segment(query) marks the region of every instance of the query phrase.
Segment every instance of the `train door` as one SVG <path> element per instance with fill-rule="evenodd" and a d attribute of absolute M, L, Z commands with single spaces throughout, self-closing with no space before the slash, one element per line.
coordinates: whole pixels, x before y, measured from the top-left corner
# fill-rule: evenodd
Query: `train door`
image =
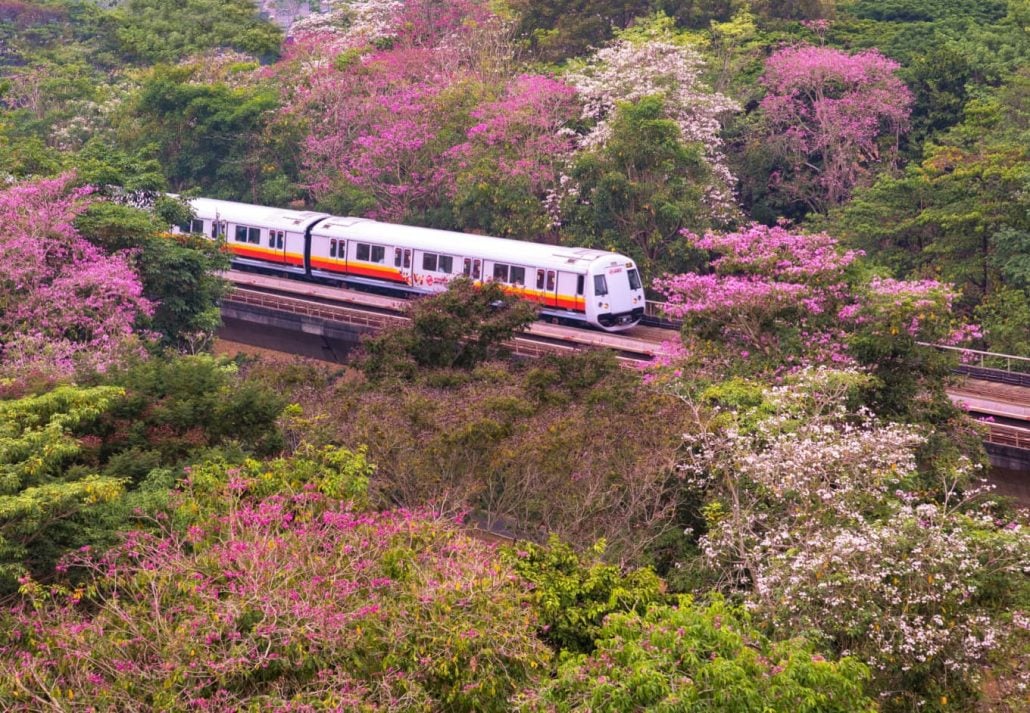
<path fill-rule="evenodd" d="M 538 268 L 536 271 L 536 289 L 535 293 L 536 301 L 548 307 L 558 307 L 557 271 Z"/>
<path fill-rule="evenodd" d="M 584 286 L 583 275 L 560 271 L 557 274 L 557 287 L 555 295 L 555 306 L 561 309 L 580 312 L 584 311 L 585 304 L 584 297 Z"/>
<path fill-rule="evenodd" d="M 474 282 L 478 282 L 482 280 L 482 261 L 478 258 L 463 258 L 463 274 Z"/>
<path fill-rule="evenodd" d="M 268 259 L 275 264 L 282 265 L 286 263 L 285 256 L 285 246 L 286 244 L 285 231 L 274 229 L 267 229 L 267 239 Z"/>
<path fill-rule="evenodd" d="M 348 272 L 347 265 L 348 258 L 347 249 L 348 251 L 347 241 L 342 239 L 333 238 L 328 241 L 328 254 L 329 258 L 327 266 L 327 270 L 334 274 L 345 274 Z"/>
<path fill-rule="evenodd" d="M 284 263 L 294 269 L 294 271 L 304 271 L 304 259 L 305 239 L 303 234 L 286 231 L 284 234 L 283 257 Z"/>
<path fill-rule="evenodd" d="M 412 269 L 413 261 L 413 251 L 409 248 L 395 247 L 394 250 L 393 264 L 399 273 L 404 282 L 408 285 L 413 285 L 415 282 L 415 276 Z"/>

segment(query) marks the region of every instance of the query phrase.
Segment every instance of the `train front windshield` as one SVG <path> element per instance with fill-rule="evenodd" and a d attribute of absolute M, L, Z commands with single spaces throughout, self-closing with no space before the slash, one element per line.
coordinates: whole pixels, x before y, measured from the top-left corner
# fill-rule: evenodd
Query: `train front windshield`
<path fill-rule="evenodd" d="M 633 262 L 626 262 L 621 264 L 611 265 L 603 268 L 593 276 L 594 294 L 598 304 L 597 320 L 602 327 L 629 326 L 639 321 L 643 315 L 645 300 L 639 273 Z"/>
<path fill-rule="evenodd" d="M 642 290 L 642 284 L 638 272 L 636 268 L 627 269 L 627 273 L 630 289 L 634 291 Z"/>

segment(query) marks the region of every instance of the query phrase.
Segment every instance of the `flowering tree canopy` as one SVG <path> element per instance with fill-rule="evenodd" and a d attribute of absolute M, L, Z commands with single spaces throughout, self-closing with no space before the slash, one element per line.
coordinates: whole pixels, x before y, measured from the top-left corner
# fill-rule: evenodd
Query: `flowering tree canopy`
<path fill-rule="evenodd" d="M 753 224 L 741 231 L 727 234 L 685 235 L 688 243 L 717 255 L 709 264 L 710 273 L 690 273 L 659 278 L 653 287 L 667 298 L 667 314 L 703 330 L 704 334 L 737 349 L 746 360 L 754 351 L 772 357 L 778 366 L 794 363 L 796 358 L 818 362 L 845 363 L 849 361 L 839 332 L 836 311 L 850 300 L 845 273 L 860 253 L 839 250 L 837 241 L 826 234 L 804 235 L 781 226 L 771 227 Z"/>
<path fill-rule="evenodd" d="M 566 77 L 584 97 L 583 117 L 596 122 L 593 129 L 581 140 L 585 148 L 601 146 L 609 139 L 617 105 L 621 102 L 635 102 L 649 96 L 662 97 L 666 115 L 677 123 L 684 142 L 700 144 L 715 180 L 705 201 L 717 216 L 727 218 L 735 213 L 732 190 L 735 180 L 726 163 L 720 136 L 720 118 L 739 109 L 739 105 L 731 99 L 706 87 L 701 75 L 703 62 L 699 53 L 680 45 L 659 41 L 641 43 L 621 40 L 592 54 L 585 66 Z"/>
<path fill-rule="evenodd" d="M 753 610 L 787 634 L 803 630 L 819 635 L 839 653 L 858 657 L 872 668 L 876 687 L 890 710 L 910 710 L 934 701 L 940 693 L 959 694 L 975 677 L 987 654 L 1006 637 L 1021 635 L 1018 629 L 1005 631 L 1004 612 L 1018 605 L 1018 595 L 1000 582 L 1017 575 L 1029 554 L 1019 521 L 1011 521 L 976 488 L 977 470 L 968 460 L 935 469 L 936 488 L 919 471 L 916 452 L 926 444 L 926 434 L 916 427 L 883 421 L 847 407 L 851 392 L 870 378 L 853 372 L 810 370 L 798 374 L 787 386 L 764 389 L 754 406 L 732 408 L 732 426 L 714 434 L 690 437 L 696 456 L 683 465 L 687 478 L 705 493 L 706 532 L 699 541 L 706 558 L 730 591 L 744 586 Z"/>
<path fill-rule="evenodd" d="M 479 3 L 454 0 L 446 3 L 418 2 L 384 4 L 375 14 L 363 5 L 356 7 L 354 21 L 345 31 L 322 31 L 297 37 L 286 62 L 301 66 L 302 79 L 290 99 L 292 112 L 317 118 L 303 148 L 307 181 L 316 198 L 329 208 L 390 220 L 425 222 L 429 213 L 448 226 L 530 238 L 549 228 L 542 202 L 547 188 L 555 183 L 561 160 L 573 150 L 572 133 L 562 128 L 580 112 L 573 88 L 541 75 L 514 75 L 509 68 L 512 54 L 502 20 Z M 445 216 L 451 203 L 454 217 Z"/>
<path fill-rule="evenodd" d="M 504 710 L 507 698 L 545 669 L 550 653 L 534 636 L 533 617 L 521 605 L 525 596 L 511 570 L 490 560 L 488 546 L 413 512 L 364 513 L 311 489 L 256 499 L 248 493 L 263 486 L 231 471 L 220 496 L 225 514 L 190 526 L 187 532 L 131 533 L 123 544 L 101 555 L 81 551 L 65 563 L 86 570 L 90 584 L 73 592 L 27 583 L 30 602 L 16 609 L 0 640 L 0 703 L 7 710 L 41 701 L 73 707 L 83 700 L 98 708 L 121 709 L 139 707 L 216 710 L 252 707 L 299 711 L 325 707 L 342 710 Z"/>
<path fill-rule="evenodd" d="M 866 364 L 892 385 L 887 391 L 914 395 L 901 381 L 890 381 L 890 375 L 911 379 L 929 366 L 934 356 L 917 346 L 922 341 L 955 345 L 980 337 L 980 330 L 956 317 L 951 308 L 956 293 L 946 285 L 932 280 L 902 281 L 875 277 L 863 283 L 850 268 L 863 252 L 841 249 L 836 239 L 824 233 L 808 235 L 781 226 L 771 227 L 753 224 L 740 232 L 699 236 L 684 234 L 689 243 L 714 255 L 705 273 L 695 272 L 656 279 L 653 287 L 667 298 L 666 313 L 685 322 L 691 331 L 687 336 L 708 339 L 732 359 L 752 362 L 752 371 L 766 369 L 788 371 L 808 365 Z"/>
<path fill-rule="evenodd" d="M 153 313 L 153 304 L 143 297 L 141 283 L 123 256 L 107 254 L 81 237 L 71 223 L 88 205 L 89 188 L 72 189 L 70 174 L 56 178 L 19 184 L 0 191 L 0 250 L 5 260 L 0 272 L 0 364 L 15 370 L 39 370 L 67 373 L 77 366 L 102 369 L 109 365 L 121 347 L 131 340 L 137 320 Z"/>
<path fill-rule="evenodd" d="M 758 139 L 778 156 L 783 168 L 772 175 L 772 184 L 789 199 L 802 204 L 811 210 L 824 211 L 849 197 L 852 189 L 877 165 L 892 165 L 896 156 L 900 135 L 906 130 L 912 102 L 911 92 L 894 73 L 900 66 L 873 49 L 852 55 L 827 47 L 798 46 L 780 49 L 767 60 L 762 80 L 767 92 L 760 105 L 762 114 Z"/>
<path fill-rule="evenodd" d="M 513 78 L 494 101 L 485 101 L 470 112 L 471 126 L 467 129 L 465 141 L 447 150 L 444 176 L 464 228 L 481 228 L 492 234 L 534 237 L 550 231 L 550 221 L 542 209 L 543 201 L 560 179 L 561 172 L 575 148 L 575 135 L 568 125 L 579 112 L 577 92 L 562 81 L 535 74 L 523 74 Z"/>

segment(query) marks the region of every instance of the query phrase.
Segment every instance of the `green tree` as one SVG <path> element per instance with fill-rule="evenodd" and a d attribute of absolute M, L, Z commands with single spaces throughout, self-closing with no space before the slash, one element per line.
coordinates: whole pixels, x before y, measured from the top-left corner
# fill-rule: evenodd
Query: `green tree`
<path fill-rule="evenodd" d="M 645 613 L 611 613 L 601 628 L 595 653 L 570 656 L 559 665 L 557 677 L 521 701 L 521 710 L 615 713 L 623 711 L 688 711 L 719 713 L 761 711 L 769 713 L 869 713 L 878 709 L 862 689 L 869 676 L 867 666 L 847 657 L 835 662 L 824 659 L 803 638 L 771 643 L 750 621 L 743 609 L 733 607 L 718 598 L 703 606 L 684 596 L 676 606 L 652 604 Z"/>
<path fill-rule="evenodd" d="M 1025 248 L 1030 230 L 1030 203 L 1027 188 L 1030 184 L 1030 73 L 1023 71 L 993 94 L 966 103 L 963 121 L 927 147 L 922 164 L 909 167 L 902 176 L 883 176 L 870 188 L 861 191 L 829 221 L 835 232 L 902 276 L 938 277 L 961 287 L 968 308 L 1004 285 L 1027 286 Z"/>
<path fill-rule="evenodd" d="M 1009 354 L 1022 355 L 1030 355 L 1030 298 L 1024 290 L 1010 287 L 1003 287 L 991 293 L 975 310 L 975 316 L 982 325 L 985 336 L 993 351 Z"/>
<path fill-rule="evenodd" d="M 412 378 L 419 367 L 469 369 L 484 361 L 506 353 L 504 344 L 536 319 L 536 307 L 506 292 L 501 284 L 492 282 L 477 285 L 465 278 L 458 278 L 450 283 L 445 292 L 415 301 L 408 311 L 410 323 L 390 329 L 364 341 L 361 365 L 368 376 L 402 375 Z"/>
<path fill-rule="evenodd" d="M 593 651 L 605 617 L 616 612 L 644 612 L 647 605 L 660 599 L 665 585 L 650 568 L 641 568 L 625 572 L 617 566 L 599 560 L 605 548 L 603 542 L 597 543 L 591 555 L 577 555 L 569 545 L 552 536 L 546 547 L 531 544 L 510 548 L 503 552 L 503 557 L 531 586 L 530 598 L 537 612 L 542 638 L 559 651 L 580 653 Z"/>
<path fill-rule="evenodd" d="M 266 455 L 280 451 L 283 445 L 283 437 L 276 424 L 285 404 L 282 397 L 258 381 L 241 377 L 235 364 L 206 355 L 157 357 L 105 374 L 105 381 L 125 389 L 125 396 L 86 433 L 100 439 L 98 456 L 107 473 L 128 477 L 139 483 L 153 468 L 182 465 L 194 461 L 206 450 L 220 448 Z"/>
<path fill-rule="evenodd" d="M 974 70 L 967 55 L 956 45 L 948 44 L 929 48 L 926 53 L 916 56 L 908 67 L 900 72 L 913 93 L 913 110 L 910 118 L 911 127 L 904 140 L 908 153 L 915 156 L 921 155 L 923 142 L 960 122 L 968 96 L 969 85 L 974 78 Z"/>
<path fill-rule="evenodd" d="M 706 191 L 712 184 L 710 171 L 701 146 L 683 143 L 677 123 L 665 116 L 661 98 L 649 97 L 636 103 L 620 105 L 611 127 L 611 135 L 603 148 L 579 156 L 570 173 L 579 183 L 578 193 L 565 199 L 562 208 L 567 221 L 563 229 L 565 239 L 574 244 L 620 251 L 633 257 L 647 274 L 686 270 L 693 265 L 696 256 L 680 238 L 681 229 L 702 230 L 711 226 L 703 201 Z"/>
<path fill-rule="evenodd" d="M 151 193 L 167 190 L 167 184 L 154 144 L 144 146 L 133 152 L 126 151 L 106 140 L 95 137 L 89 140 L 70 158 L 70 168 L 74 169 L 78 180 L 83 184 L 92 186 L 104 193 L 130 192 Z"/>
<path fill-rule="evenodd" d="M 727 20 L 739 11 L 745 8 L 747 4 L 741 0 L 656 0 L 652 5 L 658 10 L 675 19 L 677 24 L 684 27 L 703 29 L 714 23 Z"/>
<path fill-rule="evenodd" d="M 254 195 L 262 178 L 260 162 L 256 160 L 254 148 L 279 99 L 272 88 L 231 88 L 223 84 L 206 84 L 193 82 L 194 68 L 157 67 L 144 80 L 132 111 L 135 124 L 126 143 L 144 145 L 157 144 L 157 155 L 173 190 L 198 189 L 207 194 L 239 198 Z"/>
<path fill-rule="evenodd" d="M 555 3 L 544 0 L 511 0 L 510 5 L 519 18 L 518 32 L 528 43 L 536 55 L 544 61 L 557 62 L 584 53 L 590 46 L 600 46 L 613 35 L 615 29 L 626 27 L 635 17 L 645 14 L 650 6 L 649 0 L 559 0 Z"/>
<path fill-rule="evenodd" d="M 124 491 L 124 480 L 98 475 L 94 469 L 69 467 L 81 459 L 85 445 L 73 434 L 101 420 L 123 394 L 122 388 L 107 386 L 86 388 L 63 386 L 42 395 L 0 401 L 0 596 L 16 590 L 18 577 L 30 573 L 37 577 L 50 575 L 58 558 L 67 551 L 90 543 L 89 529 L 82 525 L 106 503 L 122 498 Z"/>
<path fill-rule="evenodd" d="M 149 62 L 174 62 L 189 54 L 213 48 L 230 47 L 264 57 L 271 57 L 277 54 L 282 38 L 281 30 L 271 22 L 261 19 L 252 0 L 188 0 L 185 4 L 174 0 L 129 0 L 113 12 L 119 23 L 116 34 L 123 50 L 131 56 Z"/>
<path fill-rule="evenodd" d="M 75 223 L 85 238 L 109 251 L 135 249 L 135 263 L 143 284 L 144 295 L 158 304 L 148 326 L 161 334 L 166 345 L 193 351 L 206 346 L 221 322 L 218 302 L 228 289 L 228 283 L 214 273 L 228 267 L 229 257 L 209 240 L 193 236 L 167 234 L 168 223 L 155 214 L 110 201 L 95 202 Z M 173 212 L 179 206 L 172 200 Z"/>

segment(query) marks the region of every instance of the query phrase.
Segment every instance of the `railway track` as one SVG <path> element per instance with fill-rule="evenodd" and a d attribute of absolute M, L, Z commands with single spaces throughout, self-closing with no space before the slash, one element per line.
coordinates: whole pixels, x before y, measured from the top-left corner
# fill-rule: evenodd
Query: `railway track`
<path fill-rule="evenodd" d="M 222 302 L 290 314 L 309 319 L 323 320 L 371 329 L 381 328 L 407 320 L 403 313 L 409 302 L 404 299 L 361 291 L 246 272 L 228 271 L 221 275 L 234 284 L 234 290 Z M 637 327 L 625 333 L 616 334 L 580 328 L 537 322 L 513 340 L 511 347 L 517 355 L 534 357 L 546 354 L 593 347 L 611 349 L 626 365 L 641 366 L 651 361 L 669 335 L 669 330 L 652 327 Z"/>
<path fill-rule="evenodd" d="M 403 313 L 409 302 L 402 298 L 346 288 L 233 270 L 222 275 L 236 286 L 227 301 L 265 309 L 374 329 L 405 321 Z M 532 357 L 587 348 L 611 349 L 625 365 L 643 367 L 661 351 L 663 343 L 675 338 L 675 325 L 641 324 L 623 332 L 616 333 L 537 322 L 513 340 L 511 347 L 517 355 Z M 1002 421 L 991 426 L 999 431 L 1014 428 L 1024 430 L 1021 424 L 1030 423 L 1030 388 L 967 377 L 948 390 L 953 400 L 966 405 L 971 412 L 992 416 Z M 1018 441 L 1021 447 L 1030 447 L 1030 431 L 1026 434 L 1013 432 L 1000 435 L 1004 441 Z M 649 312 L 657 312 L 655 303 L 649 303 Z"/>
<path fill-rule="evenodd" d="M 291 313 L 298 318 L 346 324 L 367 331 L 406 321 L 404 312 L 409 301 L 396 297 L 239 271 L 231 271 L 223 275 L 234 284 L 234 291 L 225 299 L 228 303 L 264 311 L 268 314 Z M 598 347 L 615 351 L 620 362 L 628 368 L 640 368 L 647 365 L 662 348 L 663 343 L 675 338 L 677 325 L 653 319 L 618 334 L 537 322 L 508 345 L 517 356 L 533 357 L 570 352 L 579 349 Z M 997 451 L 1011 459 L 1013 453 L 1030 454 L 1030 388 L 967 377 L 948 390 L 952 400 L 965 406 L 971 415 L 989 416 L 984 440 L 994 460 Z M 1030 505 L 1030 491 L 1024 479 L 1027 456 L 1014 456 L 1019 466 L 1012 466 L 1006 461 L 992 471 L 994 481 L 1000 492 Z"/>

